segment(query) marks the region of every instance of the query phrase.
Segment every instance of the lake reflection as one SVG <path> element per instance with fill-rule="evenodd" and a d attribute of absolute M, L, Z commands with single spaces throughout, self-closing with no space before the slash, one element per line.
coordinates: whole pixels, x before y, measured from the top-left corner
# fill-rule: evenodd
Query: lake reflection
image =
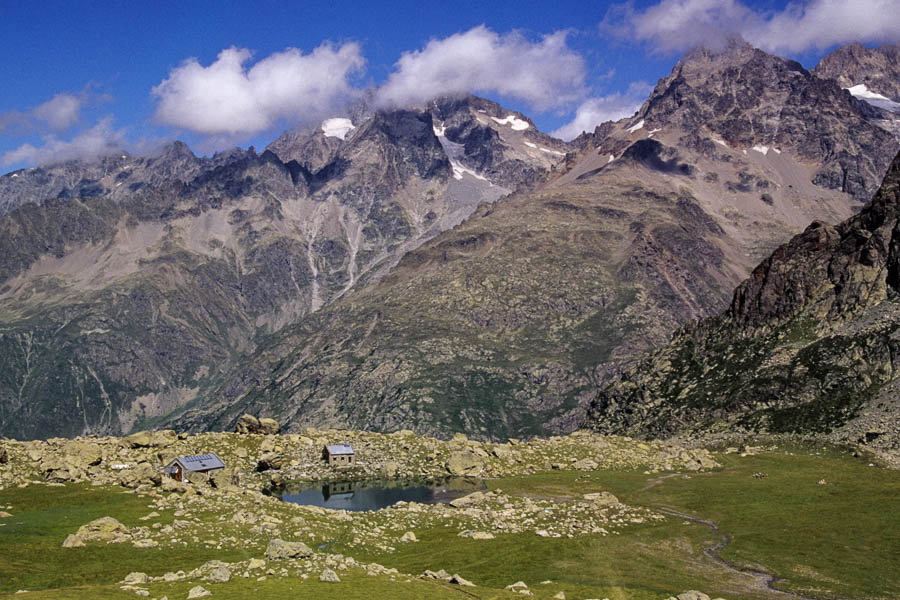
<path fill-rule="evenodd" d="M 394 504 L 399 501 L 426 503 L 445 503 L 475 491 L 484 490 L 486 487 L 482 480 L 465 478 L 451 478 L 443 481 L 426 483 L 377 480 L 373 481 L 335 481 L 318 484 L 307 482 L 295 482 L 287 484 L 281 496 L 283 501 L 292 503 L 353 511 L 377 510 Z"/>

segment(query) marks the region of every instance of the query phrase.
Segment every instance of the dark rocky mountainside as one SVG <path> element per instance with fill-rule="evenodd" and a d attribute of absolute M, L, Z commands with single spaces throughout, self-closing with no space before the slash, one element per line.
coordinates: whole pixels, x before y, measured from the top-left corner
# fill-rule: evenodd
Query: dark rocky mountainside
<path fill-rule="evenodd" d="M 592 407 L 591 424 L 599 430 L 656 437 L 689 431 L 747 430 L 752 431 L 822 433 L 839 440 L 862 441 L 886 447 L 900 447 L 898 391 L 900 387 L 900 235 L 900 157 L 899 153 L 878 192 L 859 214 L 833 227 L 817 221 L 776 251 L 736 289 L 730 307 L 722 315 L 682 328 L 669 344 L 634 367 L 605 389 Z"/>
<path fill-rule="evenodd" d="M 129 431 L 134 424 L 166 415 L 196 398 L 202 389 L 215 385 L 262 337 L 325 306 L 351 290 L 383 275 L 409 250 L 467 217 L 480 203 L 492 201 L 510 191 L 474 168 L 461 169 L 437 133 L 429 110 L 374 112 L 366 120 L 342 129 L 323 127 L 306 133 L 300 148 L 282 159 L 273 151 L 236 150 L 209 158 L 196 158 L 185 145 L 177 142 L 152 159 L 123 155 L 88 164 L 74 162 L 51 167 L 22 170 L 0 177 L 0 195 L 7 213 L 0 217 L 0 428 L 1 433 L 19 437 Z M 495 178 L 512 187 L 528 184 L 554 165 L 544 152 L 519 163 L 521 181 L 512 166 Z M 494 144 L 515 149 L 523 133 L 491 120 Z M 474 104 L 469 110 L 472 120 L 480 114 Z"/>

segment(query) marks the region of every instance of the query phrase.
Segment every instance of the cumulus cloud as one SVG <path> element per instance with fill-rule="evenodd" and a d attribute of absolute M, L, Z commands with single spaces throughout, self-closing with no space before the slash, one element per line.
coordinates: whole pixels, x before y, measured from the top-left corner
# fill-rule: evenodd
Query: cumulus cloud
<path fill-rule="evenodd" d="M 615 121 L 632 115 L 638 110 L 648 94 L 652 90 L 652 86 L 644 82 L 635 82 L 630 85 L 625 93 L 615 93 L 600 97 L 587 98 L 577 109 L 573 120 L 550 134 L 564 140 L 572 140 L 583 132 L 591 132 L 600 124 L 607 121 Z"/>
<path fill-rule="evenodd" d="M 13 150 L 6 152 L 0 158 L 0 162 L 5 166 L 17 164 L 32 164 L 43 165 L 78 159 L 87 160 L 119 152 L 126 144 L 124 129 L 114 129 L 111 116 L 99 121 L 95 126 L 80 133 L 68 140 L 63 140 L 53 136 L 46 137 L 42 146 L 37 147 L 29 143 L 24 144 Z"/>
<path fill-rule="evenodd" d="M 292 48 L 270 55 L 248 68 L 245 64 L 252 58 L 249 50 L 233 47 L 222 51 L 211 65 L 203 66 L 195 59 L 189 59 L 169 73 L 169 77 L 153 88 L 152 92 L 158 99 L 156 118 L 162 123 L 213 136 L 250 135 L 267 130 L 282 120 L 296 122 L 320 117 L 355 93 L 349 78 L 365 64 L 358 43 L 347 43 L 338 47 L 326 42 L 308 54 Z"/>
<path fill-rule="evenodd" d="M 543 36 L 540 41 L 532 42 L 517 31 L 501 35 L 482 25 L 443 39 L 433 39 L 421 50 L 403 53 L 385 84 L 376 93 L 377 102 L 382 105 L 400 106 L 424 102 L 439 96 L 469 92 L 494 93 L 524 101 L 538 111 L 570 105 L 584 95 L 585 67 L 583 58 L 567 46 L 565 31 Z"/>
<path fill-rule="evenodd" d="M 20 133 L 41 130 L 63 131 L 69 128 L 77 122 L 80 116 L 80 112 L 87 100 L 87 94 L 74 95 L 69 93 L 60 93 L 42 104 L 32 107 L 24 112 L 16 111 L 10 111 L 0 114 L 0 132 L 6 132 L 12 130 Z"/>
<path fill-rule="evenodd" d="M 813 0 L 789 3 L 782 11 L 762 11 L 753 9 L 739 0 L 662 0 L 643 11 L 635 11 L 630 4 L 619 5 L 609 12 L 602 28 L 615 30 L 619 35 L 652 45 L 659 52 L 681 51 L 696 45 L 715 47 L 730 37 L 740 35 L 750 43 L 767 51 L 779 53 L 801 52 L 814 49 L 822 50 L 834 45 L 855 41 L 866 42 L 900 42 L 900 4 L 895 0 Z"/>

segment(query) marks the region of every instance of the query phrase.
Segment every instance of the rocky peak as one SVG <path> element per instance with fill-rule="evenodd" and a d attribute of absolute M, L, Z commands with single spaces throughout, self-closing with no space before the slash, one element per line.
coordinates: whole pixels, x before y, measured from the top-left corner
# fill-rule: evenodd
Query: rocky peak
<path fill-rule="evenodd" d="M 686 143 L 706 143 L 714 137 L 732 148 L 747 150 L 762 147 L 788 151 L 802 162 L 813 162 L 822 165 L 811 179 L 815 185 L 848 193 L 863 202 L 872 196 L 898 147 L 898 141 L 875 120 L 872 110 L 843 90 L 835 81 L 814 76 L 797 62 L 770 55 L 741 41 L 732 41 L 722 50 L 694 49 L 679 62 L 668 77 L 661 79 L 648 99 L 627 125 L 634 129 L 680 131 Z"/>
<path fill-rule="evenodd" d="M 813 70 L 815 76 L 835 80 L 841 88 L 851 88 L 863 84 L 869 92 L 882 95 L 895 102 L 900 102 L 900 45 L 888 45 L 876 48 L 867 48 L 858 42 L 840 47 L 823 58 Z"/>

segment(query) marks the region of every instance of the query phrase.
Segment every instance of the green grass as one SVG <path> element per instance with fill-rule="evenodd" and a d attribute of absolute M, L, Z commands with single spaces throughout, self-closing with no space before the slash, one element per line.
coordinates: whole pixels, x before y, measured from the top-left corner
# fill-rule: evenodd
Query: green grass
<path fill-rule="evenodd" d="M 868 467 L 866 462 L 835 451 L 796 450 L 746 457 L 720 456 L 724 469 L 705 474 L 645 474 L 639 471 L 551 472 L 488 481 L 489 487 L 514 495 L 573 500 L 588 492 L 608 490 L 630 505 L 669 509 L 711 521 L 734 539 L 720 555 L 733 564 L 766 571 L 784 580 L 777 586 L 818 598 L 900 598 L 900 499 L 900 472 Z M 346 598 L 515 598 L 503 587 L 522 579 L 539 598 L 549 598 L 563 590 L 568 598 L 593 598 L 658 600 L 691 588 L 731 600 L 772 598 L 764 588 L 753 587 L 750 576 L 730 570 L 702 553 L 721 538 L 707 526 L 673 516 L 661 522 L 650 521 L 621 528 L 619 534 L 544 539 L 532 533 L 502 534 L 485 541 L 458 537 L 456 529 L 432 526 L 414 530 L 420 542 L 398 545 L 394 553 L 348 544 L 355 534 L 350 523 L 342 534 L 327 533 L 333 551 L 416 575 L 427 569 L 457 573 L 479 585 L 463 589 L 427 581 L 406 582 L 404 576 L 367 576 L 358 571 L 340 571 L 342 584 L 322 584 L 314 578 L 272 577 L 262 582 L 235 577 L 227 584 L 203 584 L 217 598 L 277 597 Z M 150 499 L 110 488 L 71 485 L 63 487 L 36 486 L 0 491 L 0 506 L 12 505 L 13 518 L 0 520 L 0 597 L 24 588 L 33 592 L 15 598 L 133 598 L 135 594 L 118 589 L 118 582 L 131 570 L 154 575 L 197 567 L 209 560 L 239 561 L 262 556 L 265 540 L 248 533 L 241 547 L 208 548 L 195 545 L 137 550 L 129 544 L 89 544 L 86 548 L 64 549 L 60 546 L 65 536 L 90 520 L 109 514 L 130 527 L 147 523 L 137 520 L 149 512 Z M 197 581 L 147 585 L 152 597 L 184 598 Z M 215 528 L 215 513 L 194 513 Z M 161 523 L 170 523 L 174 514 L 161 510 Z M 763 479 L 752 478 L 755 471 L 769 475 Z"/>
<path fill-rule="evenodd" d="M 147 524 L 137 520 L 152 511 L 147 498 L 126 493 L 120 488 L 94 488 L 80 483 L 61 487 L 48 488 L 36 486 L 0 492 L 0 505 L 13 504 L 13 518 L 0 520 L 0 548 L 4 557 L 0 562 L 0 593 L 28 589 L 52 589 L 115 583 L 132 571 L 142 571 L 155 574 L 197 567 L 209 560 L 241 561 L 255 555 L 244 547 L 213 550 L 194 546 L 136 549 L 130 543 L 114 544 L 88 544 L 85 548 L 69 549 L 61 547 L 63 540 L 85 523 L 104 516 L 111 516 L 129 527 Z M 160 511 L 162 523 L 171 523 L 174 518 L 171 511 Z"/>
<path fill-rule="evenodd" d="M 775 586 L 827 597 L 856 598 L 900 598 L 900 472 L 869 467 L 866 462 L 826 450 L 819 455 L 774 453 L 747 457 L 723 456 L 724 469 L 710 473 L 668 478 L 646 489 L 648 476 L 634 472 L 552 473 L 495 481 L 491 485 L 513 493 L 570 496 L 601 489 L 611 491 L 627 504 L 669 508 L 713 522 L 734 540 L 720 555 L 734 564 L 763 569 L 786 581 Z M 753 479 L 754 472 L 767 473 L 767 478 Z"/>

